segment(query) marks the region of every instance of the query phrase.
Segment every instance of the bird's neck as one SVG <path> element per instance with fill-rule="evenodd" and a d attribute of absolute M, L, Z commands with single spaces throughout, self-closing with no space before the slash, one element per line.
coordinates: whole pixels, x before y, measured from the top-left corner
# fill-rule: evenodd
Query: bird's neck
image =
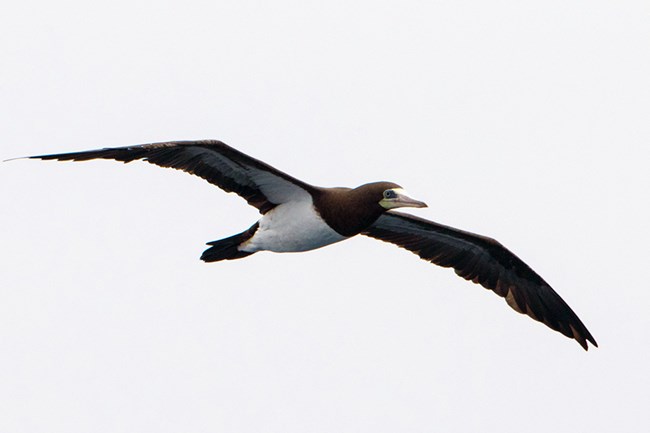
<path fill-rule="evenodd" d="M 322 189 L 318 194 L 314 196 L 314 204 L 320 215 L 330 227 L 343 236 L 354 236 L 364 230 L 376 221 L 383 212 L 383 208 L 357 189 L 343 188 L 330 188 Z"/>

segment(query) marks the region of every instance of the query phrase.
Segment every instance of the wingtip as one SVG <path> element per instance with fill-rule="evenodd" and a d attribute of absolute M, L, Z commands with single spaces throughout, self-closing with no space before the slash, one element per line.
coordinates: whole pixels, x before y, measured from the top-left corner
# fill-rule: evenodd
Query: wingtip
<path fill-rule="evenodd" d="M 570 331 L 571 329 L 571 334 L 566 335 L 572 338 L 577 341 L 586 352 L 589 348 L 588 343 L 591 343 L 594 347 L 598 347 L 598 345 L 594 338 L 584 325 L 580 322 L 581 327 L 584 332 L 579 332 L 573 325 L 569 325 Z"/>
<path fill-rule="evenodd" d="M 589 336 L 588 334 L 587 339 L 592 345 L 593 346 L 597 348 L 599 347 L 597 342 L 595 340 L 590 334 Z"/>
<path fill-rule="evenodd" d="M 2 162 L 8 162 L 17 160 L 36 159 L 54 159 L 50 157 L 52 156 L 50 155 L 34 155 L 30 156 L 24 156 L 11 158 L 3 160 Z"/>
<path fill-rule="evenodd" d="M 581 346 L 585 351 L 589 351 L 589 344 L 594 347 L 598 349 L 598 345 L 594 338 L 589 334 L 585 336 L 575 337 L 574 338 Z"/>
<path fill-rule="evenodd" d="M 29 159 L 33 157 L 27 156 L 23 156 L 21 157 L 16 157 L 3 160 L 2 162 L 8 162 L 23 159 Z"/>

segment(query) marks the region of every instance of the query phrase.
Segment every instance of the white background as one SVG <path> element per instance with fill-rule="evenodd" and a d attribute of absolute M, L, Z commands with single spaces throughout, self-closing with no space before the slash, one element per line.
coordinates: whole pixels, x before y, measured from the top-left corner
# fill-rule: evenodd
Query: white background
<path fill-rule="evenodd" d="M 500 297 L 391 245 L 361 237 L 305 254 L 261 253 L 240 261 L 205 264 L 198 260 L 206 242 L 240 232 L 257 220 L 255 209 L 195 177 L 142 163 L 13 161 L 0 164 L 0 432 L 579 432 L 648 431 L 650 427 L 650 295 L 649 284 L 650 3 L 646 1 L 428 1 L 226 2 L 212 1 L 15 2 L 3 5 L 0 17 L 0 159 L 176 139 L 218 138 L 307 182 L 325 186 L 355 186 L 375 179 L 396 181 L 431 206 L 414 214 L 497 238 L 538 271 L 579 314 L 601 346 L 584 352 L 578 344 L 515 312 Z"/>

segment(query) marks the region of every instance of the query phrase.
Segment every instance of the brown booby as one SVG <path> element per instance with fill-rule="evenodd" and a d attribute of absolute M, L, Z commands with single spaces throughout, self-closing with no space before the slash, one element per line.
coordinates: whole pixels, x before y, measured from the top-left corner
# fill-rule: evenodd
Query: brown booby
<path fill-rule="evenodd" d="M 33 156 L 29 157 L 34 159 L 82 161 L 96 159 L 112 159 L 126 163 L 136 160 L 143 160 L 156 165 L 178 169 L 200 177 L 226 191 L 238 194 L 263 215 L 258 221 L 243 232 L 225 239 L 209 242 L 210 247 L 202 253 L 201 259 L 210 262 L 243 258 L 259 251 L 298 252 L 319 248 L 360 234 L 391 243 L 411 251 L 423 259 L 443 267 L 452 267 L 458 275 L 493 291 L 505 299 L 510 307 L 575 340 L 587 351 L 588 341 L 597 347 L 597 343 L 580 319 L 557 293 L 529 266 L 494 239 L 457 229 L 393 210 L 402 207 L 426 207 L 426 203 L 410 198 L 399 185 L 389 182 L 373 182 L 354 188 L 325 188 L 313 186 L 295 178 L 216 140 L 166 142 L 69 153 Z"/>

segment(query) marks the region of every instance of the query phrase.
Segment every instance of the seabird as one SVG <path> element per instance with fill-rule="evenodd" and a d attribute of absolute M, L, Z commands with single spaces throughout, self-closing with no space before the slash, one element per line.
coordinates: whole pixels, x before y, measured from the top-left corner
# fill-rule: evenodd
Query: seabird
<path fill-rule="evenodd" d="M 226 191 L 238 194 L 263 215 L 248 229 L 231 237 L 210 242 L 200 258 L 206 262 L 245 258 L 259 251 L 294 252 L 313 250 L 360 234 L 397 245 L 436 265 L 453 268 L 460 277 L 481 285 L 504 298 L 510 307 L 577 341 L 587 351 L 587 341 L 597 347 L 597 343 L 583 323 L 566 303 L 541 277 L 519 258 L 494 239 L 460 230 L 393 210 L 402 207 L 426 207 L 425 203 L 409 197 L 398 184 L 383 181 L 365 184 L 355 188 L 321 188 L 301 181 L 237 150 L 217 140 L 175 141 L 68 153 L 33 156 L 27 158 L 66 161 L 83 161 L 95 159 L 110 159 L 128 163 L 135 160 L 143 160 L 156 165 L 181 170 L 200 177 Z"/>

